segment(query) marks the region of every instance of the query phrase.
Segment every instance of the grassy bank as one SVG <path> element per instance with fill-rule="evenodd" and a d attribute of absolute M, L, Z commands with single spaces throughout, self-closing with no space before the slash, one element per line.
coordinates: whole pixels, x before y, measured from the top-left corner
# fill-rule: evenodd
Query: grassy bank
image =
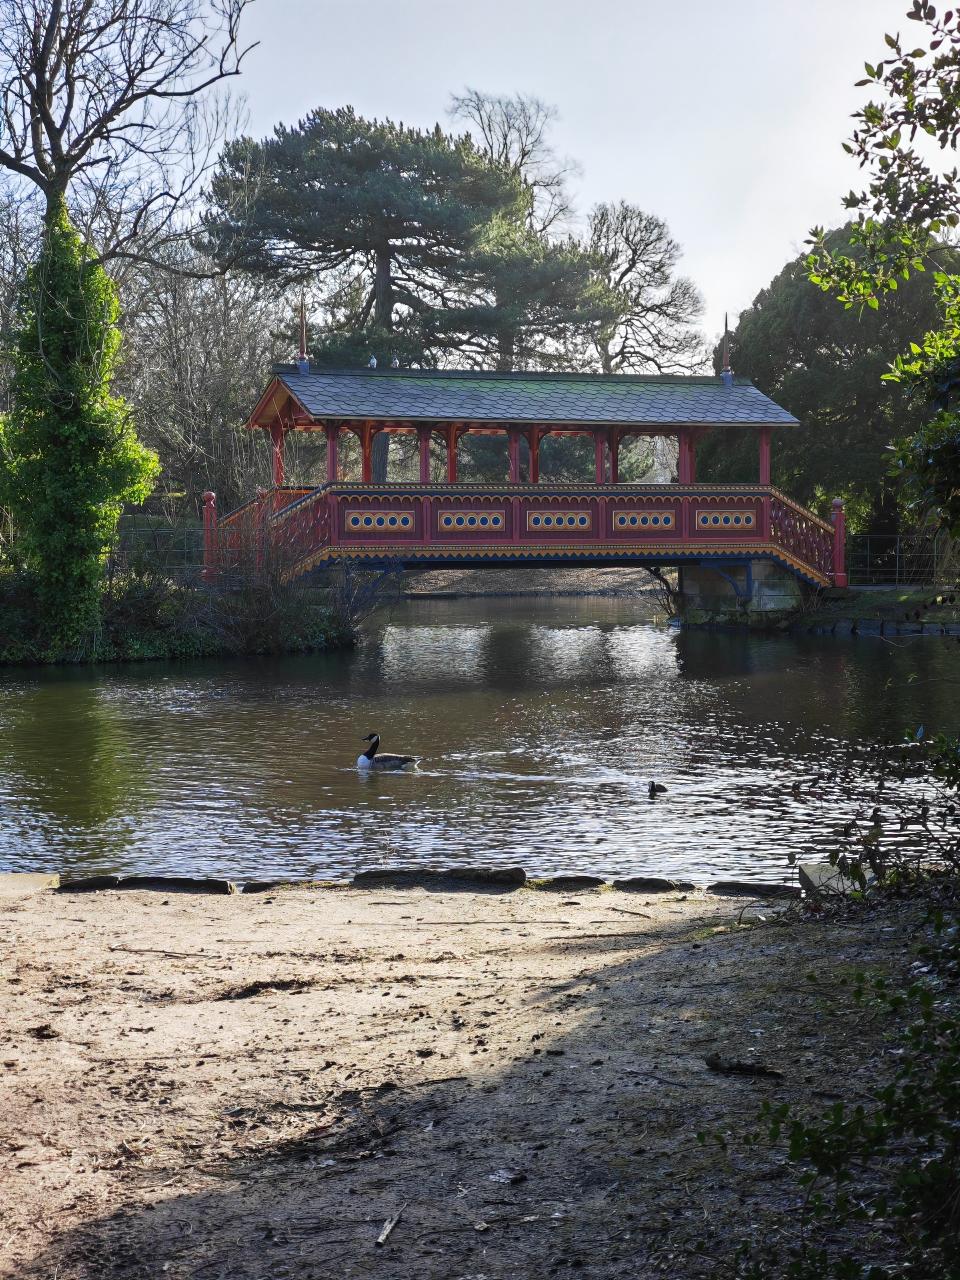
<path fill-rule="evenodd" d="M 0 576 L 0 665 L 116 662 L 304 652 L 350 646 L 356 641 L 353 622 L 324 593 L 266 578 L 212 588 L 183 584 L 161 574 L 125 573 L 106 582 L 102 595 L 99 621 L 79 644 L 65 648 L 49 641 L 29 578 L 11 573 Z"/>
<path fill-rule="evenodd" d="M 960 625 L 960 594 L 948 588 L 900 588 L 866 588 L 836 589 L 823 593 L 815 607 L 801 615 L 803 624 L 822 625 L 845 621 L 881 622 L 890 625 L 926 622 L 945 626 Z"/>

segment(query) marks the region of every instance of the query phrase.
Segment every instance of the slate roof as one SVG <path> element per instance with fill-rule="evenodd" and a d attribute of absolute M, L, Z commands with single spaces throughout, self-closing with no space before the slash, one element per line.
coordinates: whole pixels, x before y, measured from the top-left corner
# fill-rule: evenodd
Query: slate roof
<path fill-rule="evenodd" d="M 274 374 L 313 418 L 436 421 L 657 425 L 796 425 L 797 420 L 744 379 L 736 378 L 732 387 L 725 387 L 717 377 L 604 375 L 398 370 L 316 370 L 302 375 L 295 366 L 277 366 Z"/>

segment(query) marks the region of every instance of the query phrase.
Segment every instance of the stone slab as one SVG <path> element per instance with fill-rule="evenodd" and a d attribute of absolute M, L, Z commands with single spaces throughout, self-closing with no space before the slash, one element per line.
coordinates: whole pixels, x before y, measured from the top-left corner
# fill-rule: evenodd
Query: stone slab
<path fill-rule="evenodd" d="M 390 886 L 403 887 L 414 887 L 422 885 L 436 887 L 444 883 L 511 888 L 520 887 L 526 883 L 526 873 L 523 868 L 513 867 L 504 868 L 468 867 L 442 869 L 412 868 L 372 869 L 356 873 L 351 883 L 357 888 Z"/>
<path fill-rule="evenodd" d="M 738 881 L 721 881 L 707 886 L 707 892 L 724 896 L 740 896 L 762 898 L 799 898 L 801 891 L 797 886 L 764 882 Z"/>
<path fill-rule="evenodd" d="M 841 896 L 860 891 L 859 886 L 852 880 L 841 873 L 838 868 L 829 863 L 804 863 L 798 865 L 798 877 L 801 889 L 812 896 Z M 871 871 L 867 876 L 866 887 L 868 891 L 876 882 L 876 878 Z"/>
<path fill-rule="evenodd" d="M 603 878 L 589 875 L 559 875 L 554 877 L 540 878 L 530 882 L 530 888 L 541 891 L 571 891 L 601 888 L 607 883 Z"/>
<path fill-rule="evenodd" d="M 621 891 L 643 893 L 655 893 L 680 891 L 685 892 L 695 890 L 696 886 L 690 882 L 657 877 L 631 877 L 613 881 L 613 888 Z"/>

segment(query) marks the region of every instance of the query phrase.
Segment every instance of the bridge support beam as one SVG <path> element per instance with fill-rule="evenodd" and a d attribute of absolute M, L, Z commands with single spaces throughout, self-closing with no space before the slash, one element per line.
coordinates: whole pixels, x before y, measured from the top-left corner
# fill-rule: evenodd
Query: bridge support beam
<path fill-rule="evenodd" d="M 520 431 L 515 428 L 508 428 L 509 484 L 514 485 L 520 484 Z"/>
<path fill-rule="evenodd" d="M 529 472 L 529 483 L 534 484 L 539 484 L 539 450 L 541 435 L 540 429 L 536 427 L 531 427 L 529 435 L 529 447 L 530 451 Z"/>
<path fill-rule="evenodd" d="M 328 422 L 325 427 L 326 439 L 326 477 L 328 483 L 336 483 L 339 477 L 339 426 Z"/>
<path fill-rule="evenodd" d="M 371 483 L 373 474 L 372 439 L 372 427 L 370 423 L 364 423 L 357 429 L 361 450 L 361 483 L 366 484 Z"/>
<path fill-rule="evenodd" d="M 597 429 L 594 436 L 595 450 L 595 481 L 598 486 L 606 483 L 606 439 L 602 429 Z"/>
<path fill-rule="evenodd" d="M 680 484 L 691 485 L 696 482 L 696 468 L 695 441 L 689 429 L 680 429 L 678 440 L 679 447 L 678 460 L 678 480 Z"/>
<path fill-rule="evenodd" d="M 759 484 L 763 486 L 769 486 L 771 482 L 771 428 L 763 425 L 759 430 Z"/>
<path fill-rule="evenodd" d="M 272 475 L 274 488 L 279 488 L 283 486 L 285 478 L 284 447 L 284 430 L 281 424 L 275 424 L 270 431 L 272 443 Z"/>
<path fill-rule="evenodd" d="M 612 428 L 610 432 L 610 482 L 615 485 L 619 483 L 619 456 L 620 434 L 616 428 Z"/>
<path fill-rule="evenodd" d="M 834 529 L 833 558 L 833 578 L 834 586 L 844 588 L 848 587 L 848 577 L 845 567 L 845 514 L 843 500 L 835 497 L 832 504 L 832 521 Z"/>
<path fill-rule="evenodd" d="M 447 452 L 447 482 L 451 484 L 457 484 L 457 444 L 458 430 L 454 424 L 447 424 L 445 433 Z"/>
<path fill-rule="evenodd" d="M 417 429 L 419 452 L 419 478 L 421 484 L 429 484 L 431 479 L 431 450 L 432 428 L 427 425 L 419 425 Z"/>

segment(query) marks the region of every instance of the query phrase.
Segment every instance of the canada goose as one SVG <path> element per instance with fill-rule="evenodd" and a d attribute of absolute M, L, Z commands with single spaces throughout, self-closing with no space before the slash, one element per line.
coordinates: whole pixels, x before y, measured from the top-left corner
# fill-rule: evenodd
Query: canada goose
<path fill-rule="evenodd" d="M 383 753 L 377 754 L 381 735 L 374 733 L 366 735 L 364 741 L 369 743 L 367 750 L 358 757 L 357 767 L 362 770 L 398 771 L 409 765 L 417 765 L 419 758 L 414 756 Z"/>
<path fill-rule="evenodd" d="M 650 800 L 655 799 L 657 795 L 665 793 L 667 791 L 667 787 L 652 780 L 648 784 L 648 793 Z"/>

